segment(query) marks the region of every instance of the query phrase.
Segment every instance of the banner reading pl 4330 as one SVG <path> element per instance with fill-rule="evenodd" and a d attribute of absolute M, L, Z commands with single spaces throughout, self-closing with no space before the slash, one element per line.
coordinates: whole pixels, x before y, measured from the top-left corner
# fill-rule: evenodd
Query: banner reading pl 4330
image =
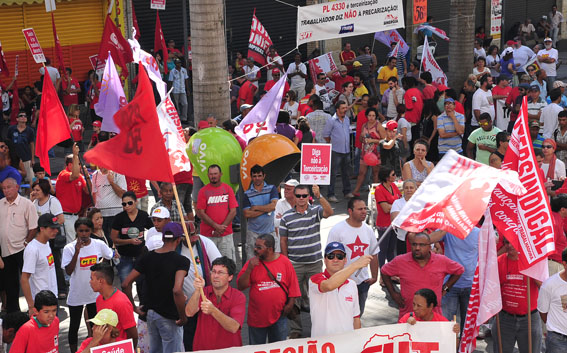
<path fill-rule="evenodd" d="M 402 0 L 343 0 L 301 7 L 298 7 L 297 40 L 297 46 L 308 42 L 359 35 L 404 27 L 404 16 Z"/>

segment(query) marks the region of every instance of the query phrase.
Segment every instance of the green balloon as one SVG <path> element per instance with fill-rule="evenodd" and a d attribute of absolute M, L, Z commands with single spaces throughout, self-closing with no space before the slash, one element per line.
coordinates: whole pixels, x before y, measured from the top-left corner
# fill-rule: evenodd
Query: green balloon
<path fill-rule="evenodd" d="M 238 187 L 238 183 L 230 183 L 230 166 L 236 164 L 240 163 L 242 156 L 242 150 L 239 143 L 233 135 L 221 128 L 206 128 L 199 131 L 191 137 L 187 145 L 186 150 L 193 167 L 193 173 L 197 175 L 205 185 L 209 183 L 208 174 L 208 167 L 213 164 L 217 164 L 221 167 L 223 175 L 222 174 L 221 181 L 229 185 L 236 191 Z"/>

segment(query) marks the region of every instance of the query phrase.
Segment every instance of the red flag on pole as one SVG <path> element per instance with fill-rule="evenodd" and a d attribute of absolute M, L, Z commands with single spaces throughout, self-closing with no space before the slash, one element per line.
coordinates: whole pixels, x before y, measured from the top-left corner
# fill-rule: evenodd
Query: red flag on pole
<path fill-rule="evenodd" d="M 104 168 L 135 178 L 167 182 L 174 182 L 168 155 L 165 147 L 159 124 L 152 87 L 145 69 L 140 63 L 139 68 L 137 92 L 133 100 L 114 115 L 115 122 L 121 132 L 115 137 L 107 141 L 97 144 L 96 147 L 86 152 L 84 156 L 87 161 Z"/>
<path fill-rule="evenodd" d="M 0 45 L 0 72 L 4 74 L 8 78 L 10 74 L 6 60 L 3 52 L 1 42 Z"/>
<path fill-rule="evenodd" d="M 140 30 L 139 28 L 137 19 L 134 8 L 133 1 L 131 1 L 131 7 L 132 13 L 133 25 L 136 31 L 135 38 L 138 41 L 141 36 Z"/>
<path fill-rule="evenodd" d="M 55 45 L 55 49 L 58 62 L 59 66 L 58 67 L 61 73 L 61 74 L 66 76 L 66 72 L 64 63 L 62 50 L 61 48 L 60 41 L 57 34 L 53 11 L 52 13 L 51 11 L 51 15 L 53 34 Z"/>
<path fill-rule="evenodd" d="M 154 41 L 154 54 L 161 50 L 162 52 L 162 59 L 164 63 L 167 63 L 168 59 L 168 52 L 163 33 L 159 16 L 159 13 L 156 9 L 156 21 Z M 168 73 L 167 64 L 165 64 L 164 67 L 164 71 L 166 74 Z"/>
<path fill-rule="evenodd" d="M 264 28 L 255 15 L 255 9 L 254 12 L 249 40 L 248 53 L 248 57 L 252 57 L 258 64 L 263 65 L 267 63 L 266 59 L 268 48 L 273 44 L 271 39 L 266 29 Z"/>
<path fill-rule="evenodd" d="M 43 86 L 40 111 L 37 132 L 35 153 L 39 158 L 41 166 L 45 169 L 47 173 L 51 175 L 50 163 L 48 153 L 51 148 L 57 144 L 67 139 L 71 138 L 71 131 L 67 117 L 51 80 L 47 75 L 47 79 L 44 79 Z"/>
<path fill-rule="evenodd" d="M 101 60 L 105 60 L 108 56 L 108 51 L 110 51 L 115 63 L 122 68 L 121 76 L 125 78 L 128 74 L 128 69 L 126 64 L 133 61 L 133 57 L 132 50 L 129 43 L 124 38 L 120 30 L 116 26 L 110 17 L 110 15 L 107 15 L 104 29 L 98 55 Z"/>

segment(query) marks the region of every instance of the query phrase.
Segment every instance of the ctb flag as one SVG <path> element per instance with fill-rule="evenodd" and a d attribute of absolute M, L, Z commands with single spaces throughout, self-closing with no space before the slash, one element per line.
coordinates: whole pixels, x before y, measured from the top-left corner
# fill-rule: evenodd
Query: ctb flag
<path fill-rule="evenodd" d="M 160 128 L 157 115 L 152 85 L 143 66 L 139 64 L 138 87 L 134 99 L 115 114 L 114 119 L 116 124 L 120 130 L 119 134 L 110 140 L 97 144 L 94 148 L 85 153 L 84 157 L 89 162 L 101 167 L 135 178 L 166 182 L 173 182 L 173 176 Z"/>
<path fill-rule="evenodd" d="M 126 64 L 133 61 L 132 51 L 129 44 L 125 38 L 123 37 L 121 32 L 111 19 L 110 15 L 107 15 L 104 29 L 98 54 L 98 59 L 107 59 L 109 50 L 116 64 L 120 66 L 122 70 L 121 75 L 123 77 L 127 77 L 128 73 L 128 69 Z"/>
<path fill-rule="evenodd" d="M 57 144 L 70 138 L 71 132 L 68 119 L 58 97 L 52 82 L 50 79 L 44 79 L 43 83 L 41 103 L 37 132 L 35 152 L 40 161 L 40 165 L 44 168 L 49 175 L 51 175 L 50 163 L 48 153 L 51 148 Z"/>
<path fill-rule="evenodd" d="M 266 59 L 268 48 L 273 44 L 271 39 L 266 29 L 260 22 L 255 15 L 255 9 L 254 11 L 250 35 L 248 49 L 248 57 L 252 57 L 254 61 L 261 65 L 265 65 L 267 63 Z"/>

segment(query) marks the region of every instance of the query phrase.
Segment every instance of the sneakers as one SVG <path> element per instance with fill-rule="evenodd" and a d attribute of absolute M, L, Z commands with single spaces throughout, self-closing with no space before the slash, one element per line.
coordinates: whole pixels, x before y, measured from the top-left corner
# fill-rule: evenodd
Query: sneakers
<path fill-rule="evenodd" d="M 329 196 L 327 199 L 329 202 L 338 203 L 338 198 L 337 200 L 336 196 L 332 195 L 334 196 Z"/>
<path fill-rule="evenodd" d="M 354 194 L 350 192 L 344 196 L 346 197 L 344 198 L 349 199 L 354 197 Z"/>

